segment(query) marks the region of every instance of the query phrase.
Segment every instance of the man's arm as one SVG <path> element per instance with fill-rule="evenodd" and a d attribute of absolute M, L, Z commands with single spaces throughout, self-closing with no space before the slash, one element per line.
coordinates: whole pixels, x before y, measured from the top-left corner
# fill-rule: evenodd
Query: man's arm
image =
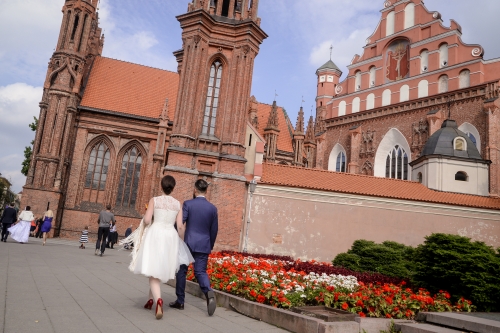
<path fill-rule="evenodd" d="M 217 208 L 214 207 L 214 214 L 211 226 L 210 234 L 211 250 L 213 250 L 217 236 L 218 232 L 218 215 Z"/>
<path fill-rule="evenodd" d="M 182 220 L 184 224 L 187 222 L 189 215 L 189 206 L 187 201 L 186 200 L 183 204 L 182 211 Z"/>

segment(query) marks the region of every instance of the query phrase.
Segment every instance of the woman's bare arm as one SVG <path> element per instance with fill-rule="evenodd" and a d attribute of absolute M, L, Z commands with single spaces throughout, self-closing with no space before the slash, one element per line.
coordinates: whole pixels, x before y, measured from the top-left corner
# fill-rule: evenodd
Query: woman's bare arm
<path fill-rule="evenodd" d="M 182 216 L 183 216 L 182 210 L 178 212 L 176 219 L 176 223 L 177 229 L 179 236 L 182 240 L 184 240 L 185 226 L 185 225 L 182 220 Z"/>
<path fill-rule="evenodd" d="M 153 215 L 154 209 L 154 198 L 151 198 L 149 202 L 148 207 L 143 219 L 145 224 L 148 225 L 151 223 Z"/>

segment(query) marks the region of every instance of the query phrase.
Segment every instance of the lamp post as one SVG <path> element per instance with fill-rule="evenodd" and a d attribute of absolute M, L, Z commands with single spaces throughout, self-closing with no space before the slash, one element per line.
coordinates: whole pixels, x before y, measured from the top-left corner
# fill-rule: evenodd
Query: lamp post
<path fill-rule="evenodd" d="M 243 252 L 247 253 L 248 237 L 248 233 L 250 222 L 251 222 L 250 217 L 251 210 L 252 206 L 252 200 L 254 191 L 255 192 L 257 184 L 257 183 L 254 178 L 249 184 L 250 200 L 249 208 L 248 213 L 246 229 L 245 241 L 245 245 L 243 251 Z"/>

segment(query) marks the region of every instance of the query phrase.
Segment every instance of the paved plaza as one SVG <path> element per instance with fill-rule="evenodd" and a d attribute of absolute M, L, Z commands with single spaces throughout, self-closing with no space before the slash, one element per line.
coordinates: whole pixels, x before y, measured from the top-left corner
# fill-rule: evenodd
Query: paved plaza
<path fill-rule="evenodd" d="M 187 294 L 184 311 L 168 308 L 168 302 L 175 300 L 175 290 L 167 285 L 162 285 L 162 293 L 165 304 L 163 320 L 156 320 L 152 311 L 145 310 L 143 306 L 148 298 L 148 278 L 136 275 L 128 271 L 129 251 L 107 249 L 103 257 L 94 256 L 93 244 L 88 244 L 87 249 L 79 249 L 76 241 L 49 239 L 45 247 L 40 240 L 31 238 L 27 244 L 19 244 L 10 239 L 5 243 L 0 243 L 0 327 L 3 332 L 10 333 L 39 332 L 83 333 L 102 332 L 110 333 L 117 332 L 163 332 L 167 333 L 186 332 L 204 333 L 219 332 L 244 332 L 277 333 L 286 331 L 256 320 L 249 318 L 227 309 L 218 307 L 213 317 L 207 316 L 205 300 Z"/>

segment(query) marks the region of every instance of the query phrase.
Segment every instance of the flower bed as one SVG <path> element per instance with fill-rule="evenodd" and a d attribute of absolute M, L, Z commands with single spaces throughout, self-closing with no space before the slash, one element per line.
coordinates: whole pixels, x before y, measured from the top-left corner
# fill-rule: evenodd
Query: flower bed
<path fill-rule="evenodd" d="M 381 274 L 337 274 L 329 272 L 344 272 L 348 271 L 326 263 L 291 261 L 291 258 L 242 254 L 233 252 L 218 252 L 210 255 L 207 271 L 213 288 L 257 302 L 283 308 L 287 308 L 307 305 L 324 305 L 356 313 L 362 316 L 413 319 L 419 311 L 471 311 L 473 307 L 470 301 L 460 299 L 458 303 L 452 305 L 449 300 L 450 296 L 447 292 L 443 291 L 433 296 L 426 290 L 420 289 L 415 292 L 406 286 L 405 280 L 398 283 L 387 283 L 387 279 L 392 279 L 382 275 L 382 283 L 375 279 Z M 195 279 L 191 266 L 187 274 L 190 281 Z M 298 271 L 295 267 L 305 269 Z"/>

